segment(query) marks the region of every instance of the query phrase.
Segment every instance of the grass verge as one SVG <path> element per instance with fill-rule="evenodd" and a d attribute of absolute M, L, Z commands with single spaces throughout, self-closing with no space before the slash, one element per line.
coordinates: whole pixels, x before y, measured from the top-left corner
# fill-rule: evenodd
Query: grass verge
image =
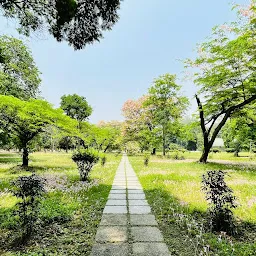
<path fill-rule="evenodd" d="M 103 167 L 99 164 L 95 165 L 92 171 L 88 182 L 80 182 L 76 165 L 72 162 L 70 154 L 56 153 L 35 153 L 31 155 L 30 170 L 26 171 L 16 167 L 20 156 L 13 154 L 0 155 L 0 255 L 7 256 L 17 255 L 21 256 L 58 255 L 89 255 L 101 217 L 114 177 L 117 168 L 120 161 L 120 156 L 117 157 L 111 154 L 107 155 L 107 164 Z M 40 222 L 36 231 L 32 238 L 25 247 L 21 247 L 14 243 L 17 227 L 12 214 L 17 199 L 10 194 L 11 185 L 11 181 L 22 175 L 29 175 L 32 171 L 47 179 L 47 193 L 42 203 L 40 211 Z"/>
<path fill-rule="evenodd" d="M 151 158 L 148 168 L 143 165 L 143 157 L 129 157 L 130 161 L 142 184 L 148 201 L 163 233 L 167 244 L 172 255 L 238 255 L 255 255 L 256 247 L 256 167 L 251 167 L 239 165 L 232 165 L 216 163 L 210 163 L 205 165 L 193 162 L 184 162 L 180 161 L 175 163 L 171 160 L 165 159 L 162 160 L 156 157 Z M 238 200 L 239 206 L 235 212 L 239 225 L 237 237 L 232 237 L 228 236 L 224 233 L 218 233 L 214 234 L 205 230 L 204 226 L 207 203 L 201 190 L 201 176 L 208 170 L 224 170 L 228 172 L 227 184 L 233 189 Z"/>

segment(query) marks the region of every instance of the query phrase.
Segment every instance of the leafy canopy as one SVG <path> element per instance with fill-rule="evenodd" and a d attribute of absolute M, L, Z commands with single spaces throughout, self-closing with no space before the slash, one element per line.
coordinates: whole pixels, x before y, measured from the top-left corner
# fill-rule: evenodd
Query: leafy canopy
<path fill-rule="evenodd" d="M 0 94 L 7 95 L 12 95 L 18 98 L 26 100 L 30 98 L 35 98 L 38 96 L 39 90 L 38 88 L 41 82 L 40 73 L 34 62 L 32 55 L 28 48 L 19 40 L 12 37 L 6 36 L 0 36 L 0 54 L 2 59 L 2 63 L 0 60 Z"/>
<path fill-rule="evenodd" d="M 117 21 L 118 20 L 118 16 L 117 12 L 120 6 L 120 0 L 50 0 L 49 1 L 43 0 L 38 1 L 30 0 L 0 0 L 0 7 L 7 18 L 15 18 L 19 23 L 19 32 L 28 35 L 34 31 L 40 31 L 45 27 L 53 37 L 58 41 L 67 41 L 75 50 L 84 48 L 85 46 L 101 39 L 103 35 L 103 31 L 110 30 Z"/>
<path fill-rule="evenodd" d="M 47 101 L 31 99 L 28 101 L 23 101 L 16 98 L 12 96 L 8 96 L 0 95 L 0 122 L 2 129 L 7 130 L 9 134 L 15 137 L 17 146 L 21 148 L 27 147 L 29 142 L 33 139 L 40 133 L 46 131 L 46 128 L 50 125 L 56 126 L 60 129 L 68 132 L 75 135 L 77 134 L 76 125 L 77 125 L 76 121 L 72 119 L 65 115 L 61 109 L 53 109 L 51 105 Z"/>
<path fill-rule="evenodd" d="M 85 97 L 77 95 L 78 94 L 74 94 L 72 95 L 65 95 L 61 97 L 61 107 L 68 116 L 80 122 L 85 121 L 92 113 L 92 108 L 88 103 Z"/>

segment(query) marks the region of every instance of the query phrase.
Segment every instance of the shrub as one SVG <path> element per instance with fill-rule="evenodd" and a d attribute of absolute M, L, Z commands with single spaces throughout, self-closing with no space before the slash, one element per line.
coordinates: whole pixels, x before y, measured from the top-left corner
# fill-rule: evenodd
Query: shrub
<path fill-rule="evenodd" d="M 149 162 L 150 156 L 149 154 L 144 154 L 144 165 L 147 166 L 148 166 Z"/>
<path fill-rule="evenodd" d="M 80 175 L 80 180 L 82 181 L 86 181 L 89 173 L 91 170 L 94 164 L 96 164 L 99 160 L 99 154 L 96 150 L 90 149 L 83 149 L 85 150 L 80 150 L 76 152 L 72 155 L 72 160 L 77 164 L 79 173 Z"/>
<path fill-rule="evenodd" d="M 221 150 L 217 148 L 213 148 L 212 147 L 211 152 L 216 153 L 220 153 L 221 151 Z"/>
<path fill-rule="evenodd" d="M 232 190 L 228 187 L 224 179 L 226 173 L 220 170 L 218 171 L 208 171 L 207 174 L 203 175 L 202 186 L 202 190 L 205 192 L 207 201 L 209 202 L 208 215 L 208 225 L 212 231 L 223 231 L 232 234 L 235 232 L 235 221 L 232 209 L 236 207 L 235 197 Z"/>
<path fill-rule="evenodd" d="M 45 191 L 44 186 L 45 180 L 38 176 L 34 174 L 30 176 L 20 176 L 17 180 L 13 182 L 14 187 L 12 193 L 21 201 L 16 204 L 17 209 L 14 213 L 18 218 L 19 226 L 20 224 L 22 234 L 21 241 L 23 244 L 29 238 L 34 230 L 34 226 L 38 218 L 40 200 L 43 195 Z"/>
<path fill-rule="evenodd" d="M 178 160 L 184 160 L 185 158 L 183 154 L 177 150 L 177 152 L 176 150 L 173 156 L 173 159 Z"/>
<path fill-rule="evenodd" d="M 235 149 L 233 148 L 226 148 L 226 152 L 229 153 L 234 153 L 235 151 Z"/>
<path fill-rule="evenodd" d="M 106 155 L 104 154 L 102 154 L 101 157 L 101 165 L 104 166 L 105 166 L 107 159 Z"/>
<path fill-rule="evenodd" d="M 125 150 L 128 155 L 135 155 L 139 153 L 140 152 L 140 148 L 138 142 L 134 141 L 129 141 L 131 142 L 127 142 L 125 145 Z"/>

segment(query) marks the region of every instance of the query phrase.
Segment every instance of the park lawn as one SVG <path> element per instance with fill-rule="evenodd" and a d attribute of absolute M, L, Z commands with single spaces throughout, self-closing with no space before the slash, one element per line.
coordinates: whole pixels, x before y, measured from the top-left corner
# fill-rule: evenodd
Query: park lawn
<path fill-rule="evenodd" d="M 76 166 L 71 159 L 71 154 L 57 153 L 33 153 L 30 157 L 31 160 L 29 172 L 17 168 L 17 164 L 21 164 L 19 155 L 13 153 L 7 154 L 0 153 L 0 255 L 6 256 L 21 255 L 90 255 L 91 249 L 99 222 L 114 178 L 115 173 L 120 161 L 121 157 L 113 154 L 107 154 L 107 161 L 104 167 L 99 164 L 95 165 L 90 175 L 89 182 L 80 182 L 78 172 Z M 29 175 L 34 170 L 39 175 L 47 179 L 47 193 L 42 203 L 40 211 L 40 222 L 36 233 L 25 247 L 19 247 L 13 242 L 15 238 L 15 221 L 11 214 L 17 199 L 10 194 L 11 182 L 21 175 Z"/>
<path fill-rule="evenodd" d="M 230 164 L 216 163 L 200 164 L 196 162 L 180 161 L 175 162 L 174 160 L 166 158 L 162 159 L 158 156 L 150 158 L 149 166 L 144 166 L 142 156 L 131 156 L 129 159 L 143 186 L 148 201 L 151 206 L 160 226 L 170 250 L 175 255 L 199 255 L 202 250 L 210 252 L 201 255 L 255 255 L 256 247 L 256 162 L 252 162 L 252 165 Z M 234 190 L 239 206 L 234 211 L 239 223 L 239 235 L 243 230 L 243 234 L 231 238 L 223 235 L 220 240 L 220 234 L 214 235 L 205 231 L 202 225 L 207 207 L 207 203 L 201 190 L 201 181 L 202 175 L 208 170 L 224 170 L 228 173 L 227 180 L 228 185 Z"/>

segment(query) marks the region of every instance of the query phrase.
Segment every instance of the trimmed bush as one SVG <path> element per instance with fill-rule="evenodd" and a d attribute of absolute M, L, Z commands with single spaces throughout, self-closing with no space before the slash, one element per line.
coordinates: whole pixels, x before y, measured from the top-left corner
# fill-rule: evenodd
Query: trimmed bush
<path fill-rule="evenodd" d="M 209 202 L 208 215 L 208 224 L 211 231 L 222 231 L 226 232 L 230 234 L 235 234 L 235 219 L 232 210 L 237 207 L 235 200 L 236 200 L 235 196 L 233 195 L 233 191 L 227 185 L 225 181 L 225 172 L 220 170 L 218 171 L 208 171 L 207 174 L 203 175 L 202 186 L 202 190 L 205 192 L 207 201 Z"/>
<path fill-rule="evenodd" d="M 80 176 L 80 180 L 82 181 L 86 181 L 88 177 L 88 175 L 94 165 L 99 161 L 100 157 L 98 151 L 91 149 L 83 149 L 85 150 L 80 150 L 76 152 L 72 155 L 72 159 L 77 165 Z"/>

